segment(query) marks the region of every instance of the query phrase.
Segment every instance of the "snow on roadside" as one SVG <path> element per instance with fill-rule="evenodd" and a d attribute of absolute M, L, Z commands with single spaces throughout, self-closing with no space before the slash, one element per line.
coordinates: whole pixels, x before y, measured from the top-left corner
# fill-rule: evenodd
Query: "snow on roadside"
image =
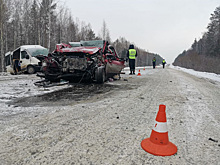
<path fill-rule="evenodd" d="M 150 72 L 147 70 L 152 68 L 152 66 L 146 66 L 144 67 L 135 67 L 135 74 L 137 75 L 139 72 L 140 70 L 141 75 L 153 74 L 153 72 Z M 129 67 L 125 67 L 122 71 L 123 72 L 127 75 L 129 75 L 130 71 L 130 68 Z M 140 76 L 139 78 L 141 78 Z"/>
<path fill-rule="evenodd" d="M 169 67 L 172 68 L 183 71 L 192 75 L 202 78 L 206 78 L 216 81 L 220 82 L 220 74 L 211 73 L 205 72 L 196 71 L 192 69 L 188 69 L 177 66 L 170 65 Z"/>

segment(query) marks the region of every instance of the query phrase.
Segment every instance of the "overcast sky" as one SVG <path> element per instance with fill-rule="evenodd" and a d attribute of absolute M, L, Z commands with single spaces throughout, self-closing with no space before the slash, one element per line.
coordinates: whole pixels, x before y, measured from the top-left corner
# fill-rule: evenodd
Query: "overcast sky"
<path fill-rule="evenodd" d="M 74 18 L 77 18 L 81 21 L 91 24 L 92 28 L 97 36 L 100 31 L 104 20 L 105 21 L 110 32 L 110 36 L 113 42 L 120 37 L 124 37 L 129 41 L 135 44 L 139 47 L 147 51 L 161 55 L 169 63 L 173 62 L 176 57 L 184 50 L 189 49 L 195 38 L 200 39 L 207 30 L 206 28 L 209 22 L 210 14 L 213 13 L 216 7 L 220 6 L 220 0 L 59 0 L 60 3 L 69 8 Z"/>

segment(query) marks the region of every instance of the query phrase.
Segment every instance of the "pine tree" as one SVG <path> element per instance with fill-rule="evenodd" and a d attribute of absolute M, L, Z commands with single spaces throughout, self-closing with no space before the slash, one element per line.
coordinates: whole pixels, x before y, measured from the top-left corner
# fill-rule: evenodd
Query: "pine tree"
<path fill-rule="evenodd" d="M 211 21 L 208 26 L 207 39 L 206 43 L 207 47 L 207 53 L 212 56 L 216 56 L 220 54 L 220 7 L 217 7 L 213 14 L 211 14 L 210 21 Z"/>

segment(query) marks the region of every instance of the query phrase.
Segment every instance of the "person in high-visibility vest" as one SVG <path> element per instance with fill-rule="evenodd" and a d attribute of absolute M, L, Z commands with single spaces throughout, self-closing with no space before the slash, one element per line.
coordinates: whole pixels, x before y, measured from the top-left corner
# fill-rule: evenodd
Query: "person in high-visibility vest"
<path fill-rule="evenodd" d="M 163 68 L 165 68 L 165 67 L 166 62 L 164 58 L 162 62 Z"/>
<path fill-rule="evenodd" d="M 153 69 L 155 69 L 156 63 L 156 59 L 155 56 L 152 60 L 153 65 Z"/>
<path fill-rule="evenodd" d="M 137 52 L 134 48 L 134 46 L 132 43 L 129 47 L 129 49 L 127 53 L 127 57 L 129 60 L 130 74 L 131 76 L 131 74 L 135 74 L 135 60 L 137 56 Z"/>

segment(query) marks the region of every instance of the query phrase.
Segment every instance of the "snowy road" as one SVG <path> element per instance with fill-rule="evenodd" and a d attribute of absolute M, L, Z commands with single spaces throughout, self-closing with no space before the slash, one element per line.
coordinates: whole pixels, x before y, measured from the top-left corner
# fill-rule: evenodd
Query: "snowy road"
<path fill-rule="evenodd" d="M 155 69 L 147 68 L 145 71 L 141 69 L 141 76 L 129 75 L 128 74 L 122 75 L 122 80 L 106 83 L 107 86 L 113 86 L 112 90 L 94 94 L 85 99 L 68 101 L 66 106 L 63 104 L 65 100 L 59 100 L 55 103 L 46 101 L 42 104 L 36 100 L 35 94 L 43 94 L 56 90 L 56 88 L 42 89 L 32 86 L 34 81 L 38 79 L 33 76 L 27 76 L 21 77 L 15 81 L 10 79 L 0 81 L 1 88 L 0 109 L 0 165 L 23 164 L 31 165 L 40 164 L 90 164 L 99 165 L 106 164 L 139 165 L 143 164 L 168 165 L 182 165 L 194 164 L 205 165 L 209 164 L 216 165 L 220 164 L 220 109 L 220 82 L 203 78 L 199 78 L 179 70 L 168 68 L 164 69 L 160 68 Z M 169 140 L 175 144 L 178 148 L 177 154 L 166 157 L 160 157 L 152 155 L 146 152 L 141 148 L 140 144 L 142 140 L 150 136 L 157 112 L 160 104 L 165 104 L 168 124 Z M 8 103 L 11 100 L 28 96 L 27 101 L 35 101 L 29 106 L 22 106 L 25 104 L 19 104 L 15 101 Z M 66 86 L 58 88 L 66 88 Z"/>

